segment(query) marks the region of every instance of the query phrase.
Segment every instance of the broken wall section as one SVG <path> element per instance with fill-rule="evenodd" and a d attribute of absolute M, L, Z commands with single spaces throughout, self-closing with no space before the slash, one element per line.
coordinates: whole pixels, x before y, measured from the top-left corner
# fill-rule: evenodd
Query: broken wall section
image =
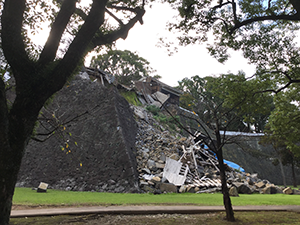
<path fill-rule="evenodd" d="M 17 185 L 25 187 L 37 187 L 40 182 L 48 183 L 50 188 L 69 190 L 84 191 L 129 192 L 139 192 L 138 177 L 136 169 L 135 148 L 135 138 L 137 130 L 137 126 L 128 103 L 124 98 L 120 96 L 115 88 L 108 89 L 96 82 L 92 82 L 88 79 L 76 77 L 71 83 L 63 88 L 55 97 L 53 101 L 47 108 L 43 109 L 42 117 L 45 118 L 42 126 L 37 129 L 37 133 L 46 133 L 55 127 L 57 127 L 54 134 L 45 142 L 30 141 L 23 159 Z M 39 139 L 43 136 L 37 136 Z"/>

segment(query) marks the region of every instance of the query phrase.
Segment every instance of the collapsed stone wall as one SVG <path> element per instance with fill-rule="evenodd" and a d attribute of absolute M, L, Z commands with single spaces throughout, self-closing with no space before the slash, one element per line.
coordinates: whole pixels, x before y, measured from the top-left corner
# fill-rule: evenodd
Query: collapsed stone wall
<path fill-rule="evenodd" d="M 258 173 L 260 177 L 266 179 L 275 184 L 282 185 L 283 181 L 281 170 L 279 165 L 276 166 L 272 164 L 272 158 L 276 155 L 271 145 L 265 146 L 259 144 L 260 138 L 255 136 L 253 137 L 241 138 L 238 145 L 236 144 L 228 144 L 223 147 L 223 153 L 224 159 L 235 162 L 245 169 L 246 172 L 253 173 Z M 204 134 L 206 132 L 197 126 L 199 124 L 195 121 L 197 120 L 202 123 L 202 125 L 210 135 L 214 136 L 211 130 L 207 127 L 203 121 L 199 121 L 199 117 L 193 114 L 188 111 L 178 107 L 177 111 L 181 121 L 184 126 L 187 127 L 193 132 L 197 130 L 201 130 Z M 284 166 L 284 170 L 287 184 L 293 185 L 291 166 Z M 259 152 L 271 156 L 268 158 L 264 158 L 257 156 Z M 300 180 L 300 170 L 299 167 L 296 171 L 296 180 Z"/>
<path fill-rule="evenodd" d="M 106 88 L 96 82 L 92 82 L 88 79 L 83 79 L 78 76 L 72 81 L 56 94 L 51 104 L 42 110 L 41 118 L 45 118 L 35 133 L 47 133 L 51 131 L 55 128 L 55 134 L 51 136 L 44 142 L 30 141 L 23 159 L 18 179 L 17 186 L 33 187 L 37 187 L 40 182 L 45 182 L 49 184 L 51 188 L 70 190 L 88 191 L 125 192 L 139 192 L 136 160 L 135 139 L 137 128 L 132 112 L 126 100 L 120 96 L 115 88 Z M 36 135 L 37 138 L 42 138 L 47 136 Z"/>

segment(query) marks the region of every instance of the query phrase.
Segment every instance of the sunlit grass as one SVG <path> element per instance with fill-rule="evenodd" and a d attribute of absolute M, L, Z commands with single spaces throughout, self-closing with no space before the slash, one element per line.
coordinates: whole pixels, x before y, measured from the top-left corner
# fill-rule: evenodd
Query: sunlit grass
<path fill-rule="evenodd" d="M 190 193 L 178 194 L 163 194 L 159 195 L 147 194 L 110 193 L 96 192 L 82 192 L 64 191 L 48 189 L 46 193 L 40 193 L 28 188 L 16 188 L 13 200 L 13 204 L 18 205 L 128 205 L 151 204 L 184 204 L 207 205 L 223 205 L 222 194 L 194 194 Z M 253 194 L 251 195 L 240 195 L 240 197 L 232 197 L 231 200 L 233 205 L 300 205 L 300 195 L 291 195 L 277 194 L 273 195 Z"/>

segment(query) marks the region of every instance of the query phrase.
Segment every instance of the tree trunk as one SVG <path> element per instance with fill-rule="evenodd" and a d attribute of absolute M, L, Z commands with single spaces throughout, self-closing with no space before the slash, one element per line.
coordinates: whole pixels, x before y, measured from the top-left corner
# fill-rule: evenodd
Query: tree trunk
<path fill-rule="evenodd" d="M 0 183 L 0 225 L 4 225 L 9 224 L 10 214 L 11 213 L 12 201 L 13 196 L 19 170 L 22 158 L 22 149 L 21 149 L 17 152 L 10 148 L 7 148 L 3 150 L 5 151 L 1 151 L 0 155 L 3 156 L 3 153 L 6 153 L 6 156 L 2 157 L 1 156 L 0 163 L 1 163 L 0 168 L 0 172 L 1 176 Z M 3 145 L 1 145 L 2 149 Z"/>
<path fill-rule="evenodd" d="M 226 212 L 226 217 L 227 221 L 235 221 L 234 213 L 233 210 L 230 197 L 229 195 L 229 191 L 227 185 L 227 181 L 225 172 L 225 168 L 223 160 L 222 148 L 217 151 L 217 155 L 219 164 L 220 174 L 222 186 L 223 202 Z"/>
<path fill-rule="evenodd" d="M 286 188 L 287 187 L 286 180 L 286 179 L 283 166 L 281 158 L 279 156 L 279 159 L 278 159 L 280 167 L 283 180 L 283 184 Z"/>
<path fill-rule="evenodd" d="M 3 176 L 1 176 L 2 180 L 1 179 L 0 189 L 1 195 L 0 202 L 0 224 L 3 225 L 9 224 L 10 215 L 11 211 L 13 194 L 14 194 L 15 185 L 17 178 L 17 170 L 13 171 L 14 175 L 13 176 L 11 175 L 12 171 L 8 172 Z"/>

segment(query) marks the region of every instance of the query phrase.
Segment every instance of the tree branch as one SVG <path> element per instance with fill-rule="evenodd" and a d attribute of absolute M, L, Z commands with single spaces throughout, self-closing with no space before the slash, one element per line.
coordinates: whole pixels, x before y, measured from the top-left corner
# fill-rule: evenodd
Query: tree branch
<path fill-rule="evenodd" d="M 270 20 L 276 21 L 279 20 L 299 21 L 300 21 L 300 14 L 296 14 L 294 15 L 270 15 L 266 16 L 256 17 L 249 19 L 243 21 L 235 24 L 229 31 L 229 34 L 233 34 L 233 32 L 243 26 L 256 22 Z"/>
<path fill-rule="evenodd" d="M 4 7 L 1 18 L 1 35 L 2 41 L 1 46 L 3 50 L 4 55 L 6 59 L 10 65 L 13 71 L 13 75 L 15 76 L 16 80 L 21 82 L 22 75 L 17 72 L 15 68 L 22 68 L 23 71 L 29 71 L 31 63 L 27 54 L 25 50 L 25 46 L 23 41 L 22 32 L 23 20 L 23 16 L 26 6 L 26 0 L 5 0 Z"/>
<path fill-rule="evenodd" d="M 5 144 L 8 139 L 8 112 L 6 96 L 5 88 L 5 84 L 1 78 L 0 81 L 0 125 L 1 129 L 0 134 L 0 143 L 1 143 Z"/>
<path fill-rule="evenodd" d="M 108 34 L 103 35 L 103 34 L 96 35 L 94 39 L 92 41 L 92 46 L 90 47 L 94 48 L 98 46 L 105 45 L 111 43 L 111 41 L 115 41 L 120 38 L 125 39 L 126 39 L 127 36 L 129 31 L 138 21 L 141 23 L 143 15 L 144 15 L 145 11 L 145 10 L 141 8 L 135 9 L 135 10 L 137 14 L 136 15 L 135 17 L 131 19 L 128 23 L 120 27 L 119 29 L 112 32 Z"/>
<path fill-rule="evenodd" d="M 76 4 L 77 0 L 64 0 L 62 4 L 61 8 L 53 24 L 47 41 L 40 56 L 39 61 L 42 64 L 48 64 L 46 63 L 51 62 L 55 59 L 56 55 L 60 42 L 61 38 L 66 27 L 69 22 L 70 18 L 75 11 L 76 7 Z"/>
<path fill-rule="evenodd" d="M 58 130 L 61 126 L 64 126 L 72 122 L 78 121 L 77 120 L 77 119 L 89 113 L 89 111 L 86 111 L 82 113 L 77 115 L 71 119 L 67 121 L 60 124 L 58 124 L 55 126 L 54 126 L 50 124 L 50 126 L 53 126 L 53 129 L 49 130 L 44 126 L 43 126 L 41 122 L 40 124 L 49 132 L 45 133 L 37 133 L 34 135 L 39 136 L 47 136 L 46 138 L 42 140 L 35 137 L 31 137 L 31 139 L 32 139 L 39 142 L 43 142 L 45 141 L 55 134 L 54 132 Z M 95 109 L 97 107 L 96 105 Z M 46 119 L 45 117 L 44 119 Z"/>
<path fill-rule="evenodd" d="M 81 27 L 75 38 L 74 38 L 62 60 L 60 61 L 51 74 L 49 74 L 49 79 L 55 81 L 47 84 L 46 90 L 51 90 L 52 93 L 57 91 L 61 89 L 67 80 L 72 75 L 79 64 L 83 59 L 87 52 L 87 49 L 91 50 L 89 46 L 95 34 L 99 28 L 104 22 L 104 18 L 105 8 L 107 0 L 99 1 L 94 0 L 91 7 L 90 11 L 84 23 Z"/>
<path fill-rule="evenodd" d="M 106 8 L 106 12 L 117 21 L 120 25 L 121 26 L 123 26 L 124 25 L 122 21 L 123 20 L 121 20 L 117 17 L 111 12 Z"/>

